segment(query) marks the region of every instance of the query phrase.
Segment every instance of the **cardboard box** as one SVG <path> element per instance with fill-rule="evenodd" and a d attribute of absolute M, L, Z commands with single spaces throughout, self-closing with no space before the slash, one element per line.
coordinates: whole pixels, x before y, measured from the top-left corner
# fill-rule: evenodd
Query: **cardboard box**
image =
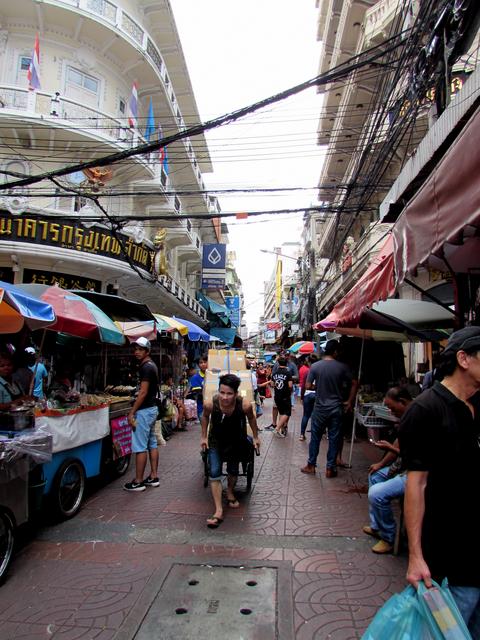
<path fill-rule="evenodd" d="M 245 369 L 241 371 L 214 370 L 208 369 L 205 376 L 203 396 L 205 400 L 212 400 L 214 394 L 218 393 L 219 380 L 220 376 L 229 373 L 233 373 L 239 377 L 241 381 L 239 392 L 239 396 L 242 398 L 247 398 L 250 402 L 254 403 L 253 387 L 252 383 L 251 372 Z"/>
<path fill-rule="evenodd" d="M 246 370 L 246 352 L 242 350 L 242 351 L 219 349 L 210 349 L 208 352 L 208 369 L 214 371 L 222 371 L 226 373 L 235 373 L 242 370 Z"/>

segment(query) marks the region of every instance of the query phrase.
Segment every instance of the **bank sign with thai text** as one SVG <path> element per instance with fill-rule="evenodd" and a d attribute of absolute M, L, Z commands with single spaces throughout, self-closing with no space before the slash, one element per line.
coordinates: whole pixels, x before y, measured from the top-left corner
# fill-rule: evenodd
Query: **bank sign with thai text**
<path fill-rule="evenodd" d="M 151 273 L 153 261 L 153 251 L 142 244 L 137 244 L 123 234 L 115 234 L 111 231 L 97 227 L 86 229 L 79 223 L 74 224 L 50 220 L 39 220 L 22 216 L 17 218 L 7 217 L 0 217 L 0 241 L 4 240 L 62 248 L 106 257 L 123 261 L 129 260 L 138 267 Z"/>
<path fill-rule="evenodd" d="M 202 267 L 202 289 L 223 289 L 225 285 L 226 275 L 226 244 L 206 244 L 203 246 Z"/>

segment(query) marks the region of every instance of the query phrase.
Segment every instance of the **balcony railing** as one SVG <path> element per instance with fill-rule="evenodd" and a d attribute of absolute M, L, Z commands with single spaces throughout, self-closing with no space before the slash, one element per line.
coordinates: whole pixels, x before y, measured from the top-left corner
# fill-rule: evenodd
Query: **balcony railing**
<path fill-rule="evenodd" d="M 158 279 L 159 283 L 168 291 L 192 310 L 202 319 L 206 319 L 207 313 L 203 306 L 201 305 L 190 295 L 169 275 L 160 275 Z"/>
<path fill-rule="evenodd" d="M 0 85 L 0 107 L 4 110 L 26 112 L 30 115 L 38 115 L 45 121 L 54 121 L 63 120 L 78 131 L 97 135 L 107 138 L 107 142 L 126 148 L 131 148 L 146 141 L 142 135 L 128 126 L 126 119 L 122 120 L 92 107 L 79 104 L 73 100 L 63 97 L 59 93 L 51 94 L 44 92 L 29 92 L 26 88 L 9 85 Z M 161 169 L 157 153 L 153 153 L 148 156 L 136 156 L 138 161 L 148 166 L 154 176 L 160 180 L 161 176 Z M 162 187 L 168 188 L 169 184 L 168 178 L 165 173 L 161 180 Z"/>
<path fill-rule="evenodd" d="M 130 40 L 136 48 L 141 50 L 145 57 L 155 69 L 165 88 L 165 94 L 170 103 L 173 116 L 179 129 L 186 129 L 185 122 L 180 110 L 176 96 L 171 84 L 163 58 L 154 40 L 144 28 L 139 24 L 125 11 L 119 6 L 109 0 L 43 0 L 50 4 L 67 8 L 69 6 L 91 15 L 105 23 L 110 27 L 120 32 Z M 184 139 L 183 143 L 192 165 L 192 169 L 200 187 L 204 189 L 202 176 L 197 164 L 196 156 L 192 147 L 188 148 L 188 140 Z"/>

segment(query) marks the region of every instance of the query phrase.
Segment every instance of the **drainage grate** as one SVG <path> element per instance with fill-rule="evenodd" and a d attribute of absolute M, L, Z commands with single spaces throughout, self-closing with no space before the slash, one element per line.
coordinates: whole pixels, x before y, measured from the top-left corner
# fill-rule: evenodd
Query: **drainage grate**
<path fill-rule="evenodd" d="M 135 636 L 135 640 L 150 640 L 154 639 L 169 640 L 210 640 L 214 638 L 229 638 L 229 640 L 246 640 L 256 638 L 264 640 L 274 640 L 277 636 L 276 610 L 277 606 L 277 568 L 250 568 L 202 565 L 174 564 L 150 608 Z"/>

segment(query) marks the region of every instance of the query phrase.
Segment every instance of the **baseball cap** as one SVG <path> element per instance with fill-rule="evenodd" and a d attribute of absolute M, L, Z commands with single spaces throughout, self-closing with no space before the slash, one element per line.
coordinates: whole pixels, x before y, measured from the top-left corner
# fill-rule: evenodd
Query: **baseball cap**
<path fill-rule="evenodd" d="M 456 353 L 461 350 L 471 350 L 480 349 L 480 327 L 474 326 L 466 327 L 452 333 L 442 354 L 443 355 L 452 353 Z"/>
<path fill-rule="evenodd" d="M 138 346 L 144 349 L 146 349 L 150 350 L 151 348 L 151 344 L 149 340 L 147 338 L 143 337 L 139 337 L 138 339 L 133 342 L 133 344 Z"/>
<path fill-rule="evenodd" d="M 36 352 L 34 348 L 32 347 L 27 347 L 26 349 L 25 347 L 25 352 L 29 354 L 35 354 Z"/>

